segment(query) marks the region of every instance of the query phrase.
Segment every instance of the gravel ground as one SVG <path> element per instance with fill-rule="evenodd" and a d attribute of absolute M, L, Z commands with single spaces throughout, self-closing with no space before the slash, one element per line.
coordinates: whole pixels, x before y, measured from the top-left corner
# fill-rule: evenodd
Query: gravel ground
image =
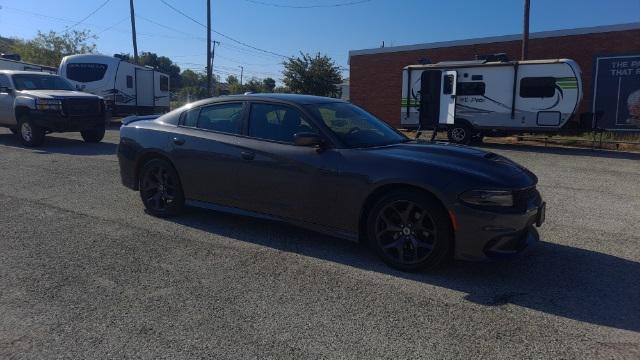
<path fill-rule="evenodd" d="M 640 358 L 640 155 L 490 144 L 487 148 L 514 159 L 539 174 L 541 191 L 548 204 L 547 222 L 540 232 L 543 240 L 514 261 L 498 263 L 457 263 L 433 273 L 405 274 L 387 268 L 360 246 L 279 223 L 197 210 L 175 220 L 159 220 L 144 213 L 137 194 L 121 186 L 115 154 L 118 132 L 112 129 L 103 144 L 84 144 L 76 134 L 49 136 L 43 148 L 35 150 L 22 148 L 8 130 L 0 129 L 0 358 L 30 359 L 41 358 L 391 358 Z"/>

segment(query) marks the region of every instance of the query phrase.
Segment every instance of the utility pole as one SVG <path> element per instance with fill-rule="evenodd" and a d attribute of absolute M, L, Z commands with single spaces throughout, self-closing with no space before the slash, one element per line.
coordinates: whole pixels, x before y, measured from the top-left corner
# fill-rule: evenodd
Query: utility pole
<path fill-rule="evenodd" d="M 138 58 L 137 39 L 136 34 L 135 17 L 134 4 L 134 0 L 130 0 L 130 14 L 132 30 L 133 52 L 134 50 L 134 61 L 137 65 L 138 63 Z"/>
<path fill-rule="evenodd" d="M 242 66 L 238 66 L 241 68 L 240 80 L 240 84 L 242 87 L 243 83 L 243 73 L 244 67 Z"/>
<path fill-rule="evenodd" d="M 211 21 L 211 0 L 207 0 L 207 92 L 209 97 L 212 97 L 212 56 Z"/>
<path fill-rule="evenodd" d="M 215 58 L 215 51 L 216 45 L 218 45 L 221 43 L 218 41 L 214 41 L 216 40 L 212 41 L 212 45 L 211 62 L 210 64 L 212 76 L 212 89 L 213 87 L 213 66 Z M 213 89 L 213 91 L 217 91 L 217 87 Z"/>
<path fill-rule="evenodd" d="M 529 29 L 530 9 L 530 0 L 524 0 L 524 22 L 522 44 L 522 49 L 521 60 L 527 60 L 528 56 Z"/>

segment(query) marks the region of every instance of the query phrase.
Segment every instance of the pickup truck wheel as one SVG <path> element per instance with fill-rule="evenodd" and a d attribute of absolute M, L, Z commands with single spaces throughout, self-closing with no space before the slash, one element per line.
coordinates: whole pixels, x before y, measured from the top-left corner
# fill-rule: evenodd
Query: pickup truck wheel
<path fill-rule="evenodd" d="M 178 215 L 183 211 L 185 204 L 184 196 L 180 181 L 177 173 L 171 164 L 164 160 L 160 159 L 154 159 L 144 164 L 139 175 L 139 188 L 141 199 L 148 213 L 158 217 L 170 217 Z"/>
<path fill-rule="evenodd" d="M 473 136 L 473 131 L 470 126 L 464 123 L 456 123 L 448 129 L 448 138 L 451 142 L 459 144 L 469 144 Z"/>
<path fill-rule="evenodd" d="M 45 133 L 44 129 L 34 124 L 32 120 L 28 116 L 24 115 L 18 119 L 18 128 L 16 134 L 23 145 L 27 147 L 36 147 L 41 145 L 44 141 Z"/>
<path fill-rule="evenodd" d="M 103 140 L 103 139 L 105 135 L 105 129 L 103 126 L 102 128 L 98 128 L 89 130 L 81 131 L 81 135 L 84 141 L 88 143 L 97 143 Z"/>

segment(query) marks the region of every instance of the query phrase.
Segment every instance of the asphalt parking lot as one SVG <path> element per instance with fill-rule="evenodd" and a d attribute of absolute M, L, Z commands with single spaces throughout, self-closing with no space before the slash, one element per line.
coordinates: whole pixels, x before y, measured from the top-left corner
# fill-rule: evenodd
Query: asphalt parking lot
<path fill-rule="evenodd" d="M 457 263 L 432 273 L 408 274 L 389 269 L 358 245 L 278 223 L 198 210 L 171 221 L 146 216 L 137 194 L 121 186 L 115 154 L 119 132 L 111 129 L 102 144 L 84 144 L 76 134 L 48 136 L 42 149 L 24 149 L 7 129 L 0 129 L 0 358 L 210 358 L 625 358 L 640 359 L 640 155 L 632 154 L 496 145 L 486 147 L 530 167 L 540 178 L 540 190 L 548 204 L 547 222 L 540 231 L 543 240 L 514 261 L 498 263 Z"/>

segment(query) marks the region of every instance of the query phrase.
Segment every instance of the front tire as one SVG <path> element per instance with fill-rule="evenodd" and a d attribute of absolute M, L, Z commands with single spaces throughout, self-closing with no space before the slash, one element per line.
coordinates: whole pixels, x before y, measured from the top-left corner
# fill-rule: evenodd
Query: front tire
<path fill-rule="evenodd" d="M 171 217 L 176 216 L 182 213 L 184 209 L 185 203 L 184 195 L 178 175 L 176 171 L 171 164 L 164 160 L 160 159 L 154 159 L 144 164 L 139 175 L 139 188 L 141 199 L 148 213 L 154 216 L 161 217 Z"/>
<path fill-rule="evenodd" d="M 432 269 L 442 265 L 448 258 L 452 243 L 453 234 L 449 217 L 446 211 L 435 198 L 423 192 L 407 190 L 401 190 L 392 192 L 383 197 L 374 205 L 369 213 L 367 221 L 367 234 L 369 245 L 383 261 L 391 267 L 410 272 Z"/>
<path fill-rule="evenodd" d="M 16 135 L 22 144 L 27 147 L 36 147 L 41 145 L 44 141 L 45 133 L 45 129 L 42 128 L 36 125 L 27 115 L 22 115 L 18 120 L 18 127 L 16 131 Z"/>
<path fill-rule="evenodd" d="M 461 144 L 465 145 L 470 143 L 473 136 L 473 132 L 470 126 L 464 123 L 456 123 L 448 129 L 448 137 L 449 141 L 454 143 Z"/>
<path fill-rule="evenodd" d="M 98 128 L 89 130 L 81 131 L 81 135 L 84 141 L 88 143 L 98 143 L 102 141 L 105 135 L 105 131 L 106 131 L 105 127 L 100 127 L 102 128 Z"/>

